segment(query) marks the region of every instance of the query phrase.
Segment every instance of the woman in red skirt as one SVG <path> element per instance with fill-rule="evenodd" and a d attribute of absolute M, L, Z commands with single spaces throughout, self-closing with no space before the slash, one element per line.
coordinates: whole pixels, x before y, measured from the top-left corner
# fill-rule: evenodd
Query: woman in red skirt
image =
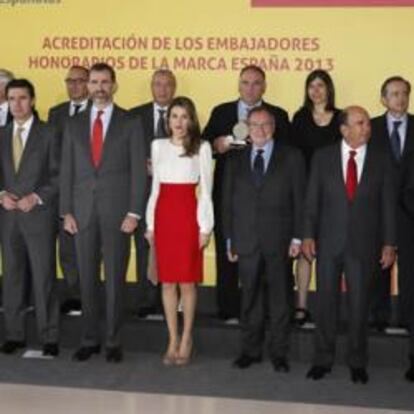
<path fill-rule="evenodd" d="M 158 279 L 162 286 L 162 297 L 169 335 L 169 345 L 162 361 L 167 365 L 184 365 L 189 362 L 193 345 L 192 334 L 196 304 L 196 284 L 203 281 L 203 250 L 208 243 L 214 223 L 213 209 L 211 196 L 212 186 L 212 155 L 209 143 L 200 141 L 200 129 L 195 107 L 192 101 L 185 97 L 177 97 L 172 101 L 167 114 L 168 130 L 171 136 L 153 141 L 151 151 L 153 175 L 152 187 L 146 214 L 147 226 L 147 238 L 155 249 Z M 177 311 L 179 292 L 183 308 L 184 323 L 181 341 L 178 334 Z M 200 187 L 196 198 L 196 187 Z"/>

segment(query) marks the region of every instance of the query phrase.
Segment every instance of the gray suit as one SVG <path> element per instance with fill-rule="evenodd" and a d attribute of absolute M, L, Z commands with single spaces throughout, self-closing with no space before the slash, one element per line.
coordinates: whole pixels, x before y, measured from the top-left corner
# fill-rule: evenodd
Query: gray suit
<path fill-rule="evenodd" d="M 368 145 L 361 177 L 353 202 L 348 201 L 343 175 L 341 153 L 341 142 L 316 152 L 313 158 L 305 205 L 304 238 L 312 238 L 316 240 L 317 256 L 317 279 L 316 344 L 315 365 L 330 367 L 334 360 L 338 300 L 341 273 L 345 273 L 349 297 L 349 337 L 348 364 L 353 368 L 365 368 L 367 361 L 367 328 L 369 295 L 375 268 L 380 258 L 381 247 L 385 245 L 396 245 L 396 203 L 393 184 L 393 171 L 387 155 L 374 149 L 373 145 Z"/>
<path fill-rule="evenodd" d="M 58 339 L 58 307 L 55 291 L 56 264 L 55 259 L 55 239 L 57 219 L 58 164 L 55 154 L 54 145 L 56 141 L 54 130 L 41 122 L 34 119 L 24 150 L 18 171 L 15 172 L 13 161 L 13 123 L 0 130 L 0 161 L 1 189 L 22 197 L 35 192 L 40 198 L 43 204 L 35 206 L 30 212 L 10 211 L 1 208 L 1 229 L 3 268 L 3 301 L 5 313 L 6 335 L 7 340 L 23 341 L 25 336 L 24 321 L 24 286 L 25 272 L 29 269 L 25 260 L 29 259 L 32 274 L 37 324 L 40 338 L 43 343 L 56 343 Z"/>
<path fill-rule="evenodd" d="M 270 355 L 272 359 L 286 357 L 288 346 L 290 313 L 289 298 L 289 282 L 291 261 L 287 255 L 292 238 L 301 238 L 302 204 L 305 182 L 305 164 L 299 150 L 275 143 L 262 184 L 255 183 L 251 163 L 251 148 L 231 153 L 224 171 L 222 209 L 224 235 L 226 240 L 231 240 L 232 249 L 239 257 L 239 274 L 242 286 L 242 353 L 254 358 L 261 357 L 264 332 L 265 316 L 264 312 L 266 299 L 268 304 L 270 327 Z"/>
<path fill-rule="evenodd" d="M 74 238 L 63 230 L 63 221 L 60 221 L 58 238 L 59 240 L 59 259 L 63 274 L 67 287 L 67 294 L 72 298 L 79 298 L 80 294 L 79 279 Z M 57 141 L 56 146 L 57 156 L 60 161 L 61 157 L 62 145 L 64 128 L 67 121 L 71 118 L 70 113 L 70 100 L 50 108 L 48 116 L 48 122 L 54 126 L 57 132 L 56 139 Z M 88 108 L 91 107 L 89 103 Z"/>
<path fill-rule="evenodd" d="M 128 212 L 142 217 L 144 213 L 143 209 L 146 178 L 146 164 L 142 127 L 140 121 L 128 119 L 126 112 L 115 105 L 104 142 L 101 164 L 97 169 L 92 164 L 90 144 L 90 109 L 69 120 L 65 128 L 62 155 L 60 185 L 60 215 L 71 214 L 75 217 L 79 230 L 75 237 L 81 287 L 82 309 L 85 329 L 82 342 L 82 346 L 94 346 L 100 343 L 99 327 L 98 286 L 101 255 L 103 259 L 106 283 L 106 343 L 108 347 L 119 346 L 122 317 L 123 286 L 130 253 L 130 236 L 120 231 L 121 225 Z"/>

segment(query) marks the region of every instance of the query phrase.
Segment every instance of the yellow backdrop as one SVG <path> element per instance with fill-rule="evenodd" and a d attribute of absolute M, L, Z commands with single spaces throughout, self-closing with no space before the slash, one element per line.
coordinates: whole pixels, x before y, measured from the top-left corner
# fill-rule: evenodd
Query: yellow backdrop
<path fill-rule="evenodd" d="M 267 100 L 286 108 L 291 114 L 300 106 L 303 95 L 303 83 L 308 71 L 320 67 L 330 70 L 336 84 L 339 108 L 354 103 L 363 104 L 373 115 L 382 112 L 378 92 L 381 82 L 390 75 L 399 74 L 410 79 L 414 68 L 414 55 L 412 51 L 414 8 L 277 8 L 253 8 L 249 0 L 175 0 L 121 0 L 117 2 L 108 0 L 5 0 L 0 3 L 0 67 L 11 69 L 17 76 L 30 78 L 36 84 L 38 97 L 37 106 L 44 117 L 49 107 L 66 99 L 63 80 L 67 67 L 76 62 L 91 63 L 93 59 L 115 61 L 119 79 L 118 103 L 127 108 L 150 99 L 149 81 L 152 70 L 166 63 L 177 73 L 179 94 L 191 96 L 197 104 L 202 124 L 206 122 L 211 108 L 216 104 L 236 97 L 237 73 L 245 63 L 260 63 L 268 72 Z M 206 263 L 207 284 L 215 283 L 213 248 L 209 247 Z M 132 260 L 129 278 L 134 279 L 135 264 Z"/>

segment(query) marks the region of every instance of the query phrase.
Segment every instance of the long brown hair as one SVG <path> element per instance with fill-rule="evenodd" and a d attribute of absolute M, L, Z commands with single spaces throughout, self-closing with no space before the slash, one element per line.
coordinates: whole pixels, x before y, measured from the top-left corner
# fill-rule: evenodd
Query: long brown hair
<path fill-rule="evenodd" d="M 195 106 L 192 100 L 187 97 L 181 96 L 173 99 L 168 109 L 167 114 L 167 126 L 169 135 L 171 135 L 171 130 L 169 126 L 171 112 L 174 107 L 179 107 L 184 109 L 188 115 L 190 121 L 188 131 L 186 136 L 183 141 L 184 152 L 183 156 L 191 157 L 198 154 L 200 148 L 201 142 L 201 135 L 200 126 Z"/>

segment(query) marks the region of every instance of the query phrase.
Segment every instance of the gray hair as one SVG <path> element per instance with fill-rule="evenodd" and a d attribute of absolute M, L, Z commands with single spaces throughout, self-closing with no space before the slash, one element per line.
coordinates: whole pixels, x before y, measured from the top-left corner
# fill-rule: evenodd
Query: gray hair
<path fill-rule="evenodd" d="M 14 76 L 12 72 L 6 69 L 1 69 L 0 67 L 0 83 L 7 83 L 13 79 L 14 79 Z"/>

